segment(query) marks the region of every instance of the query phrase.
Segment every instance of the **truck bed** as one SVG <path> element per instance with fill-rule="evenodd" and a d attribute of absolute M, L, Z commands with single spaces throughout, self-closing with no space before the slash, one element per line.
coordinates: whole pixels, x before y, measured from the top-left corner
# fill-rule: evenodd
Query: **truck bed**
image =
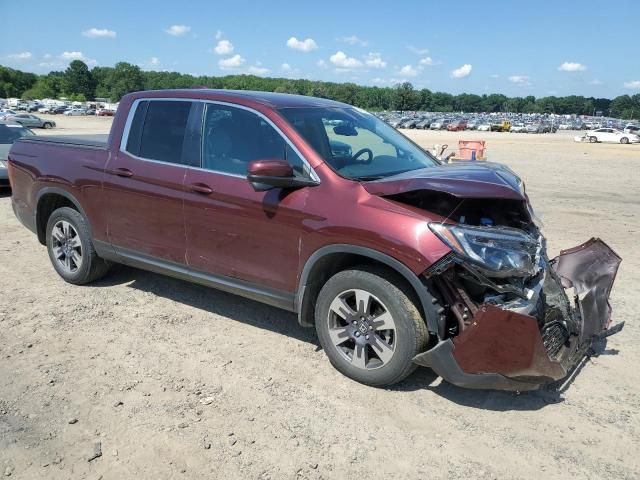
<path fill-rule="evenodd" d="M 106 149 L 108 136 L 107 134 L 89 134 L 85 135 L 59 135 L 51 136 L 47 135 L 22 137 L 19 141 L 24 142 L 49 143 L 80 147 Z"/>

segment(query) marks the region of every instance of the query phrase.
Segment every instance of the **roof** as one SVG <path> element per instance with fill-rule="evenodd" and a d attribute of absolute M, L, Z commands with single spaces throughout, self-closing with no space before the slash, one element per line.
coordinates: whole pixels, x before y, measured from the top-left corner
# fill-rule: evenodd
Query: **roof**
<path fill-rule="evenodd" d="M 322 98 L 300 95 L 271 92 L 243 90 L 233 90 L 198 88 L 191 89 L 183 89 L 161 90 L 138 92 L 134 94 L 137 98 L 162 96 L 167 97 L 189 97 L 193 98 L 217 100 L 222 101 L 226 100 L 243 104 L 246 103 L 257 103 L 273 109 L 286 108 L 337 107 L 350 107 L 350 105 L 332 100 Z"/>

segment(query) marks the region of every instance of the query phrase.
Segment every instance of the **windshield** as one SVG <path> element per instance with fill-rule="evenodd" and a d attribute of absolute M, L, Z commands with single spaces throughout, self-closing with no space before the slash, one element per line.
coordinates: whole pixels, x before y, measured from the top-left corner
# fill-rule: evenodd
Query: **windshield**
<path fill-rule="evenodd" d="M 32 131 L 20 125 L 12 125 L 0 124 L 0 144 L 12 144 L 16 140 L 21 137 L 35 134 Z"/>
<path fill-rule="evenodd" d="M 315 151 L 341 176 L 356 180 L 373 180 L 409 171 L 438 165 L 437 161 L 391 127 L 373 115 L 354 108 L 283 108 L 280 112 Z"/>

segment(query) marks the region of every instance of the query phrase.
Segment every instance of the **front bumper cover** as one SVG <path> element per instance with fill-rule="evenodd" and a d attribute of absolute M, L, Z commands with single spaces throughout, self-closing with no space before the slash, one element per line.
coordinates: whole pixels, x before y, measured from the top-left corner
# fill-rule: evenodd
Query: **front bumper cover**
<path fill-rule="evenodd" d="M 586 243 L 561 252 L 557 258 L 551 261 L 546 277 L 543 299 L 547 302 L 556 304 L 555 308 L 544 308 L 538 317 L 520 313 L 490 304 L 481 305 L 471 324 L 453 339 L 441 340 L 436 346 L 414 358 L 416 364 L 429 367 L 451 384 L 468 388 L 524 391 L 536 389 L 545 384 L 565 378 L 570 371 L 589 351 L 594 341 L 620 330 L 623 324 L 610 329 L 611 311 L 609 296 L 621 258 L 601 240 L 593 238 Z M 568 300 L 564 290 L 573 288 L 573 307 Z M 556 308 L 561 303 L 569 308 Z"/>

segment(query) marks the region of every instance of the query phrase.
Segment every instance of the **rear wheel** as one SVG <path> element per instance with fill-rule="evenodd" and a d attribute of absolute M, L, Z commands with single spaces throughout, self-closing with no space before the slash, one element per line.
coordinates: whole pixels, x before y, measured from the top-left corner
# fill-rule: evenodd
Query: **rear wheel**
<path fill-rule="evenodd" d="M 43 124 L 43 128 L 45 129 L 49 129 L 52 128 L 52 124 L 48 122 L 46 122 Z"/>
<path fill-rule="evenodd" d="M 401 280 L 386 270 L 366 267 L 340 272 L 327 281 L 319 294 L 315 312 L 316 328 L 320 342 L 332 365 L 343 374 L 361 383 L 376 386 L 387 386 L 401 381 L 416 368 L 412 361 L 413 357 L 425 349 L 429 338 L 426 325 L 418 309 L 403 289 Z"/>
<path fill-rule="evenodd" d="M 592 143 L 596 143 L 597 141 L 597 137 L 593 136 L 590 136 L 589 138 L 589 142 Z"/>
<path fill-rule="evenodd" d="M 620 139 L 620 143 L 623 144 L 627 144 L 629 143 L 629 139 L 627 137 L 623 137 Z"/>
<path fill-rule="evenodd" d="M 54 211 L 49 218 L 46 229 L 46 240 L 49 256 L 55 270 L 65 281 L 78 285 L 89 283 L 99 279 L 108 273 L 111 264 L 98 256 L 91 240 L 89 226 L 82 214 L 70 207 L 63 207 Z"/>

